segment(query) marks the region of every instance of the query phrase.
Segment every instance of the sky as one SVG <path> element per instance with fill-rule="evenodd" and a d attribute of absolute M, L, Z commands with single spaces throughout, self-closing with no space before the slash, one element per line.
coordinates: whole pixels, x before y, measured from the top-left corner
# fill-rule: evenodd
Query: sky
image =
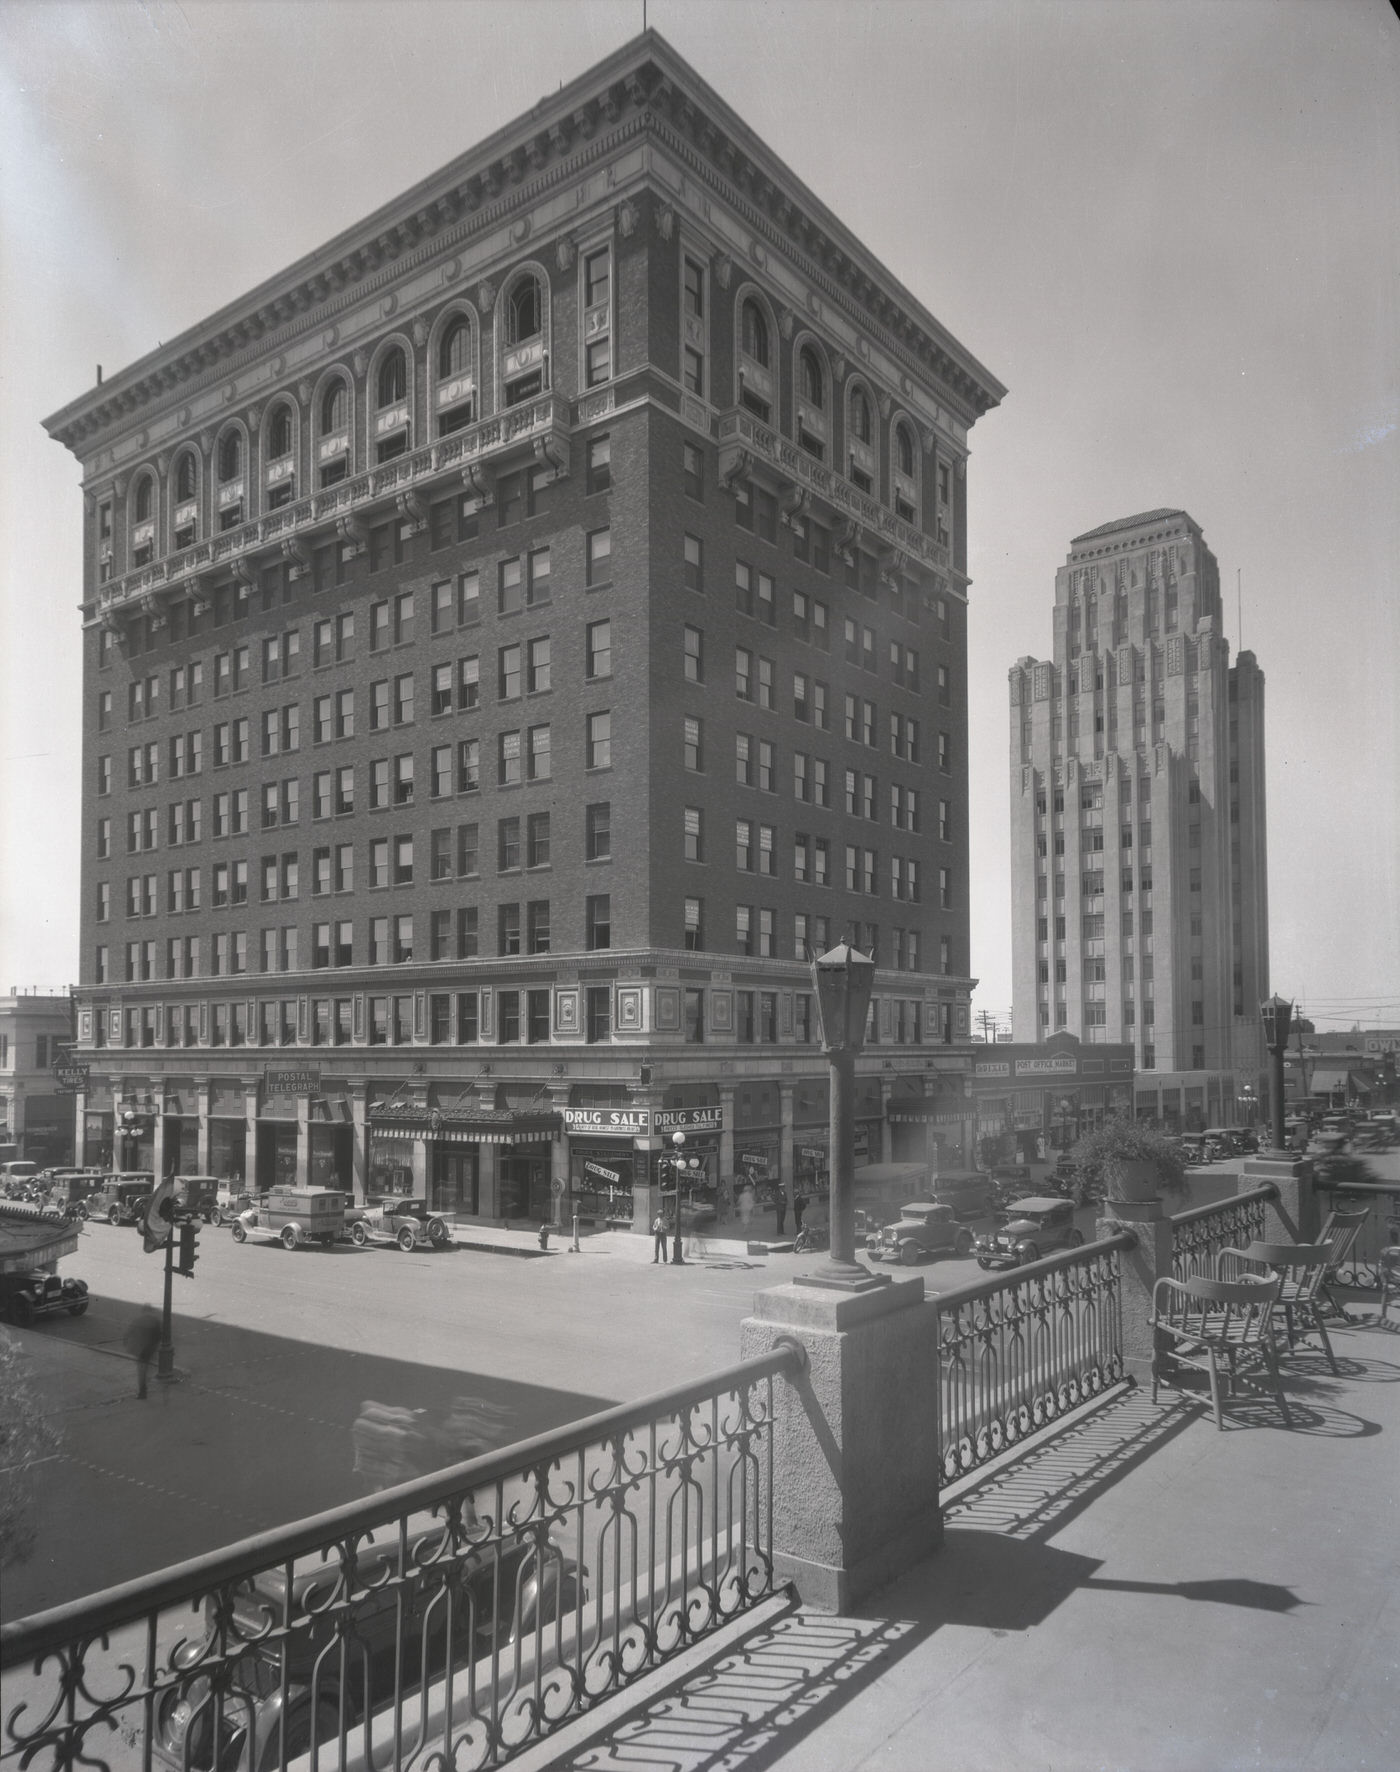
<path fill-rule="evenodd" d="M 647 19 L 1010 391 L 972 430 L 969 473 L 973 1010 L 1010 1022 L 1008 666 L 1021 655 L 1049 655 L 1055 572 L 1076 533 L 1157 506 L 1187 509 L 1219 559 L 1232 650 L 1242 636 L 1266 673 L 1272 984 L 1326 1027 L 1400 1024 L 1400 694 L 1400 29 L 1386 0 L 649 0 Z M 0 988 L 63 988 L 78 977 L 81 521 L 79 464 L 41 431 L 41 420 L 109 375 L 315 247 L 515 117 L 640 31 L 643 0 L 7 0 L 0 7 Z"/>

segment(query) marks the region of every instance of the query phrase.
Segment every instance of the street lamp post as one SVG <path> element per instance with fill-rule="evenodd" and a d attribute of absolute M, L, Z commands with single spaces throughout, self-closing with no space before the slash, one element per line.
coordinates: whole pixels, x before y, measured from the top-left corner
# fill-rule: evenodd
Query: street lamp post
<path fill-rule="evenodd" d="M 677 1130 L 671 1135 L 675 1153 L 668 1159 L 670 1164 L 675 1197 L 675 1216 L 671 1265 L 685 1265 L 682 1246 L 681 1201 L 681 1175 L 687 1163 L 682 1151 L 687 1137 L 683 1131 Z"/>
<path fill-rule="evenodd" d="M 1293 1003 L 1276 994 L 1259 1007 L 1266 1045 L 1271 1057 L 1271 1104 L 1272 1136 L 1274 1148 L 1281 1155 L 1285 1149 L 1284 1110 L 1284 1062 L 1293 1010 Z"/>
<path fill-rule="evenodd" d="M 844 943 L 812 961 L 813 986 L 818 1005 L 823 1047 L 830 1064 L 829 1142 L 830 1146 L 830 1251 L 828 1260 L 807 1280 L 811 1283 L 854 1291 L 885 1284 L 889 1276 L 876 1276 L 854 1259 L 854 1102 L 855 1060 L 862 1048 L 873 985 L 875 962 Z"/>

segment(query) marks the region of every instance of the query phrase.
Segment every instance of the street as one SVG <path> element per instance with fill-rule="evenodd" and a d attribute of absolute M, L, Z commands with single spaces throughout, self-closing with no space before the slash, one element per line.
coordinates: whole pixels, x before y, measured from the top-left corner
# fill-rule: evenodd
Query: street
<path fill-rule="evenodd" d="M 791 1280 L 823 1257 L 695 1249 L 684 1268 L 650 1264 L 650 1239 L 613 1235 L 512 1255 L 464 1249 L 406 1254 L 391 1248 L 286 1251 L 274 1243 L 235 1244 L 227 1229 L 202 1228 L 195 1276 L 173 1280 L 176 1381 L 137 1399 L 136 1368 L 122 1341 L 136 1311 L 161 1302 L 162 1260 L 144 1254 L 133 1230 L 93 1223 L 60 1270 L 88 1281 L 92 1306 L 83 1318 L 49 1317 L 19 1335 L 61 1438 L 37 1485 L 38 1547 L 29 1563 L 7 1570 L 0 1616 L 13 1619 L 310 1514 L 363 1492 L 353 1466 L 351 1428 L 366 1400 L 420 1410 L 437 1421 L 458 1396 L 482 1399 L 500 1411 L 502 1439 L 513 1440 L 730 1365 L 738 1358 L 739 1326 L 757 1290 Z M 986 1279 L 973 1260 L 938 1260 L 919 1269 L 930 1295 Z M 1233 1165 L 1192 1172 L 1189 1205 L 1235 1191 Z M 1091 1206 L 1075 1215 L 1082 1233 L 1092 1239 L 1096 1212 Z M 1400 1172 L 1393 1157 L 1376 1165 L 1380 1173 Z"/>
<path fill-rule="evenodd" d="M 738 1358 L 738 1327 L 756 1288 L 780 1282 L 814 1258 L 726 1256 L 677 1268 L 649 1265 L 649 1239 L 608 1252 L 601 1238 L 575 1254 L 557 1242 L 546 1255 L 511 1256 L 460 1249 L 406 1255 L 393 1248 L 286 1251 L 276 1244 L 235 1244 L 228 1231 L 202 1227 L 195 1277 L 174 1280 L 175 1384 L 151 1383 L 149 1399 L 138 1400 L 136 1368 L 122 1340 L 138 1309 L 160 1303 L 162 1264 L 130 1229 L 88 1225 L 61 1270 L 88 1280 L 92 1305 L 83 1318 L 49 1317 L 19 1334 L 62 1440 L 37 1483 L 38 1548 L 28 1563 L 6 1571 L 2 1616 L 12 1619 L 309 1514 L 363 1492 L 354 1470 L 350 1429 L 366 1399 L 421 1410 L 437 1420 L 460 1395 L 483 1399 L 502 1411 L 502 1438 L 511 1441 L 732 1363 Z"/>

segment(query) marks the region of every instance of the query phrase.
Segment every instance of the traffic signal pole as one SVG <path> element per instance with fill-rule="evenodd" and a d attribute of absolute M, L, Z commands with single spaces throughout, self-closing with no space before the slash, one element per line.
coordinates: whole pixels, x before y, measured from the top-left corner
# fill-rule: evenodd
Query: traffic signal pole
<path fill-rule="evenodd" d="M 174 1377 L 172 1326 L 174 1229 L 173 1225 L 164 1247 L 164 1279 L 161 1333 L 157 1359 L 157 1379 L 171 1383 Z"/>

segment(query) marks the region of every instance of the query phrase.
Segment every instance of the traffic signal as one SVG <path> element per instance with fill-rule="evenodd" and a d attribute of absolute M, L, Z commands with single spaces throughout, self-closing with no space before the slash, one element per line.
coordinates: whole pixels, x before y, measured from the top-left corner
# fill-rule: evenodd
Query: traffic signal
<path fill-rule="evenodd" d="M 198 1224 L 192 1220 L 184 1220 L 179 1227 L 179 1245 L 177 1271 L 186 1276 L 192 1276 L 197 1258 L 198 1234 Z"/>

